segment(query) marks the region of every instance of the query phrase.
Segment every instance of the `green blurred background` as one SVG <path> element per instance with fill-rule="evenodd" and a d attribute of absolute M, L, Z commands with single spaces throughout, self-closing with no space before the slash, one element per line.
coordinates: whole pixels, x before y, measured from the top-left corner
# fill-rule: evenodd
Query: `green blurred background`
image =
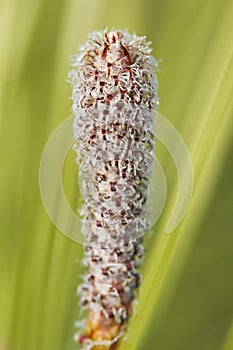
<path fill-rule="evenodd" d="M 75 53 L 78 45 L 85 41 L 90 31 L 115 27 L 146 36 L 153 42 L 154 54 L 161 61 L 158 75 L 161 101 L 159 112 L 172 122 L 184 139 L 192 157 L 194 172 L 194 190 L 191 206 L 182 224 L 170 235 L 165 234 L 165 227 L 177 193 L 177 175 L 172 161 L 162 146 L 158 144 L 157 155 L 164 168 L 168 184 L 168 194 L 166 207 L 159 222 L 155 226 L 153 235 L 146 238 L 145 244 L 148 248 L 142 269 L 143 278 L 137 310 L 130 324 L 127 338 L 121 348 L 140 350 L 233 350 L 233 344 L 233 257 L 232 213 L 233 201 L 232 181 L 233 169 L 232 155 L 233 103 L 233 0 L 131 0 L 125 1 L 85 0 L 0 0 L 0 150 L 1 156 L 0 187 L 1 205 L 0 250 L 0 350 L 73 350 L 79 347 L 71 340 L 74 332 L 74 321 L 79 318 L 76 289 L 84 269 L 81 263 L 82 247 L 68 239 L 56 230 L 46 214 L 41 201 L 38 183 L 38 171 L 41 155 L 47 139 L 56 126 L 70 115 L 71 102 L 68 98 L 72 92 L 66 81 L 70 54 Z M 78 199 L 77 178 L 74 153 L 70 152 L 64 170 L 64 183 L 66 194 L 75 209 Z"/>

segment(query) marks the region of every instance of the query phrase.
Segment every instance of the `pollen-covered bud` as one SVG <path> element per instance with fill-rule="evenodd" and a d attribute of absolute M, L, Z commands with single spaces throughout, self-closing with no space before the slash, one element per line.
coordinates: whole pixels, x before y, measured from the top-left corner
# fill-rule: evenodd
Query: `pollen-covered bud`
<path fill-rule="evenodd" d="M 84 349 L 109 350 L 114 349 L 125 328 L 126 322 L 132 311 L 135 294 L 140 282 L 140 277 L 136 270 L 138 262 L 143 255 L 142 239 L 138 239 L 149 229 L 147 201 L 149 184 L 153 161 L 155 111 L 158 104 L 155 70 L 157 63 L 150 54 L 151 50 L 145 38 L 119 31 L 92 32 L 89 40 L 73 58 L 73 69 L 68 75 L 73 88 L 73 111 L 75 115 L 74 131 L 76 139 L 75 149 L 77 153 L 81 185 L 85 203 L 82 209 L 83 221 L 82 231 L 86 240 L 84 263 L 90 267 L 84 278 L 84 283 L 79 287 L 79 291 L 82 307 L 87 309 L 88 317 L 83 334 L 77 337 Z"/>

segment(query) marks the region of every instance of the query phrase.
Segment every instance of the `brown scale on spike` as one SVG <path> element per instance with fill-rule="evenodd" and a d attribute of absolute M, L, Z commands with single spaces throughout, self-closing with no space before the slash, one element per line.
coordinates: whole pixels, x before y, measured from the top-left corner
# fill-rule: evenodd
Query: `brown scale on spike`
<path fill-rule="evenodd" d="M 154 159 L 153 146 L 154 115 L 158 102 L 155 69 L 157 63 L 150 54 L 151 50 L 145 38 L 119 31 L 94 32 L 87 43 L 80 49 L 80 53 L 74 56 L 73 69 L 68 76 L 73 88 L 73 111 L 75 115 L 74 132 L 77 140 L 74 148 L 77 152 L 77 159 L 83 183 L 84 205 L 82 209 L 83 221 L 82 231 L 86 241 L 84 264 L 90 267 L 84 277 L 84 282 L 78 289 L 82 306 L 89 313 L 81 334 L 79 333 L 76 338 L 85 350 L 115 350 L 125 330 L 128 319 L 133 311 L 133 305 L 140 282 L 140 277 L 136 270 L 143 255 L 142 239 L 140 238 L 149 228 L 147 203 L 149 182 Z"/>

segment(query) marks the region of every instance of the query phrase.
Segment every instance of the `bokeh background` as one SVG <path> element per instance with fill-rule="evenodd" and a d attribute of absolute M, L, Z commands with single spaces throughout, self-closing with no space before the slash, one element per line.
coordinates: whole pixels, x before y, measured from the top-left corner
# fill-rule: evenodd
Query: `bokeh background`
<path fill-rule="evenodd" d="M 103 0 L 0 0 L 0 152 L 1 156 L 0 185 L 1 210 L 0 245 L 0 350 L 73 350 L 79 347 L 72 340 L 74 332 L 74 321 L 79 318 L 76 287 L 84 270 L 81 263 L 82 247 L 59 233 L 50 221 L 42 205 L 38 183 L 38 172 L 41 156 L 45 143 L 56 126 L 70 115 L 71 102 L 69 98 L 71 90 L 66 81 L 67 72 L 70 68 L 69 55 L 76 52 L 78 45 L 85 41 L 90 31 L 115 27 L 146 36 L 153 44 L 155 58 L 160 59 L 159 81 L 160 111 L 177 129 L 185 141 L 190 152 L 194 170 L 194 188 L 192 202 L 185 218 L 180 226 L 170 235 L 165 234 L 165 227 L 177 194 L 177 176 L 174 164 L 162 146 L 157 144 L 157 156 L 164 168 L 168 185 L 168 195 L 165 209 L 152 234 L 146 237 L 147 252 L 141 270 L 143 278 L 136 313 L 130 323 L 127 338 L 120 348 L 126 350 L 233 350 L 233 328 L 232 324 L 233 308 L 233 194 L 232 187 L 233 163 L 232 159 L 233 95 L 233 0 L 129 0 L 125 1 Z M 74 209 L 79 201 L 75 157 L 71 150 L 67 158 L 63 174 L 66 195 Z"/>

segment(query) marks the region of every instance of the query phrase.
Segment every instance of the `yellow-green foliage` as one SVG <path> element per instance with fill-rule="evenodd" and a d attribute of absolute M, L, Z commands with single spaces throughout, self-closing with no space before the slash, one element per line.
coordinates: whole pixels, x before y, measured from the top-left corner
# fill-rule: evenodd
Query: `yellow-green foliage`
<path fill-rule="evenodd" d="M 69 54 L 76 52 L 76 47 L 84 41 L 89 31 L 115 27 L 146 36 L 152 41 L 156 58 L 161 59 L 159 75 L 160 113 L 172 122 L 184 139 L 190 151 L 194 169 L 194 190 L 191 206 L 182 224 L 170 235 L 165 234 L 165 227 L 176 196 L 177 184 L 175 168 L 169 156 L 158 143 L 157 155 L 165 170 L 168 183 L 168 194 L 166 208 L 159 222 L 155 225 L 153 237 L 146 237 L 147 252 L 142 269 L 143 278 L 136 315 L 131 321 L 127 338 L 121 348 L 125 350 L 229 350 L 233 348 L 232 323 L 232 299 L 233 291 L 232 268 L 232 208 L 233 198 L 231 186 L 232 170 L 232 152 L 233 100 L 233 0 L 202 1 L 198 0 L 131 0 L 125 1 L 89 0 L 46 0 L 5 0 L 0 3 L 0 151 L 1 155 L 0 186 L 1 199 L 0 258 L 0 350 L 72 350 L 77 348 L 72 339 L 74 320 L 78 318 L 78 309 L 75 291 L 83 269 L 81 265 L 82 247 L 66 238 L 55 229 L 44 210 L 40 197 L 38 182 L 38 171 L 40 159 L 46 140 L 57 125 L 70 115 L 70 88 L 65 81 L 69 65 Z M 77 178 L 74 156 L 70 151 L 64 171 L 64 188 L 72 206 L 76 208 L 78 199 Z"/>

